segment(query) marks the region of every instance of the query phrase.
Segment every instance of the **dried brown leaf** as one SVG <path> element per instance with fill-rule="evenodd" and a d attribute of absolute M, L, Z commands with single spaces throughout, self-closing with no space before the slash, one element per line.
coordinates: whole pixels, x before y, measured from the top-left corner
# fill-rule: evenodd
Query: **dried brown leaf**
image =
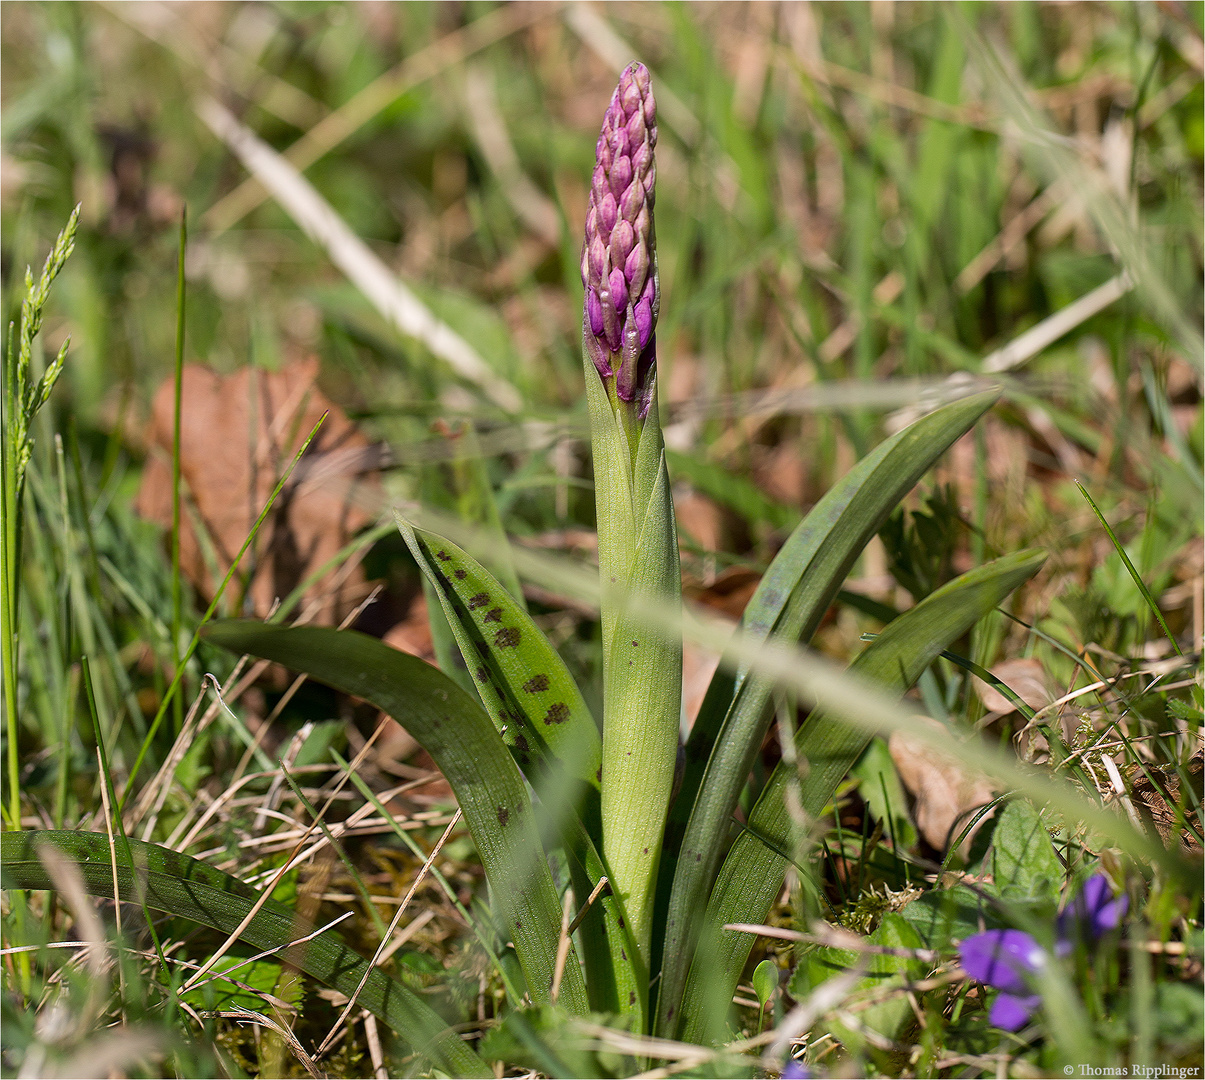
<path fill-rule="evenodd" d="M 276 372 L 245 368 L 225 376 L 201 365 L 187 365 L 183 371 L 181 461 L 185 505 L 181 533 L 181 565 L 186 576 L 202 596 L 211 596 L 298 448 L 324 412 L 328 417 L 276 504 L 243 565 L 253 567 L 246 608 L 260 617 L 372 521 L 355 499 L 355 485 L 376 485 L 373 449 L 366 437 L 315 385 L 319 362 L 314 358 L 290 364 Z M 136 503 L 138 514 L 167 527 L 171 520 L 171 457 L 173 418 L 173 379 L 162 384 L 154 396 L 148 442 L 151 448 Z M 340 574 L 338 568 L 326 574 L 306 596 L 320 605 L 316 621 L 334 623 L 351 609 L 364 591 L 364 578 L 358 568 Z M 209 568 L 193 520 L 201 521 L 220 565 Z"/>

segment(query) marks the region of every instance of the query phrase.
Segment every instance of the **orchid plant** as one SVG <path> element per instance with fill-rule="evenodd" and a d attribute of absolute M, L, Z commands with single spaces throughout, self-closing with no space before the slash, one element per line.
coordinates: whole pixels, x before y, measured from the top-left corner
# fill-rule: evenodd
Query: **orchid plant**
<path fill-rule="evenodd" d="M 751 666 L 721 665 L 682 746 L 679 542 L 658 409 L 656 330 L 662 300 L 654 228 L 656 104 L 648 70 L 638 62 L 625 69 L 605 112 L 597 147 L 581 258 L 583 370 L 591 425 L 598 539 L 604 684 L 602 716 L 595 718 L 556 649 L 528 614 L 522 596 L 464 547 L 407 519 L 398 523 L 454 644 L 444 671 L 357 632 L 236 620 L 210 625 L 209 640 L 283 665 L 371 702 L 399 721 L 432 756 L 453 789 L 490 884 L 490 919 L 472 923 L 483 948 L 498 961 L 512 1018 L 537 1010 L 570 1018 L 602 1013 L 631 1032 L 706 1043 L 723 1039 L 732 996 L 756 939 L 731 925 L 765 923 L 790 867 L 812 874 L 798 820 L 818 821 L 869 736 L 816 710 L 799 727 L 733 838 L 732 817 L 775 714 L 776 683 Z M 76 858 L 92 891 L 138 888 L 145 902 L 269 946 L 289 944 L 289 961 L 361 1002 L 447 1074 L 491 1076 L 494 1071 L 419 996 L 346 948 L 332 930 L 303 938 L 287 910 L 227 875 L 158 845 L 132 840 L 114 857 L 104 834 L 46 834 Z M 927 470 L 997 399 L 989 391 L 949 403 L 884 441 L 832 488 L 788 536 L 745 610 L 739 630 L 745 641 L 807 644 L 867 542 Z M 1025 550 L 968 571 L 891 621 L 852 665 L 859 674 L 900 695 L 954 642 L 1039 569 L 1043 553 Z M 5 834 L 4 867 L 28 888 L 48 887 L 29 834 Z M 966 970 L 976 975 L 970 941 Z"/>

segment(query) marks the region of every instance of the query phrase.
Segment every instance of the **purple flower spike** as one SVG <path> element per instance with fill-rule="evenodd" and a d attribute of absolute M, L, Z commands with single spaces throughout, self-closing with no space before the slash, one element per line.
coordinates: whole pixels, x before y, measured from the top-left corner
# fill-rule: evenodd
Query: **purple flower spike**
<path fill-rule="evenodd" d="M 648 411 L 655 368 L 655 328 L 660 300 L 653 220 L 655 173 L 654 150 L 657 138 L 655 103 L 646 67 L 634 62 L 624 71 L 605 114 L 598 142 L 581 262 L 582 278 L 586 291 L 583 327 L 585 349 L 603 379 L 615 378 L 615 397 L 636 405 L 641 419 Z"/>
<path fill-rule="evenodd" d="M 1009 929 L 1005 930 L 989 930 L 966 939 L 959 948 L 962 966 L 973 979 L 1016 995 L 1023 995 L 1030 988 L 1030 978 L 1046 963 L 1046 953 L 1034 938 L 1023 931 Z"/>
<path fill-rule="evenodd" d="M 782 1080 L 811 1080 L 813 1074 L 806 1064 L 800 1061 L 792 1060 L 785 1065 L 780 1075 Z"/>

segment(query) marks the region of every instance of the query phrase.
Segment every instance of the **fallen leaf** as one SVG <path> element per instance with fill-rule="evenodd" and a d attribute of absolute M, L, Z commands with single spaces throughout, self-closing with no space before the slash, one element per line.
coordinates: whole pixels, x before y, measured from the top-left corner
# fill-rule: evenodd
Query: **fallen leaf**
<path fill-rule="evenodd" d="M 182 381 L 181 452 L 182 496 L 181 567 L 201 597 L 211 598 L 273 490 L 311 429 L 325 412 L 327 419 L 279 497 L 242 566 L 253 570 L 243 613 L 263 616 L 374 519 L 358 505 L 356 488 L 376 487 L 375 449 L 342 411 L 315 386 L 319 362 L 315 358 L 290 364 L 276 372 L 245 368 L 224 376 L 202 365 L 186 365 Z M 141 516 L 169 528 L 171 520 L 171 460 L 174 384 L 170 378 L 154 394 L 148 441 L 150 448 L 135 506 Z M 319 606 L 311 621 L 333 623 L 350 611 L 366 592 L 360 568 L 335 567 L 308 590 L 302 612 L 311 601 Z M 218 566 L 212 566 L 195 530 L 199 520 Z"/>
<path fill-rule="evenodd" d="M 897 733 L 891 734 L 888 746 L 901 780 L 915 800 L 913 816 L 919 831 L 933 848 L 944 853 L 967 823 L 970 811 L 991 801 L 994 796 L 994 789 L 989 779 L 968 769 L 953 755 L 937 749 L 929 743 Z M 930 717 L 916 717 L 927 726 L 945 732 L 946 727 Z M 977 828 L 964 840 L 961 850 L 967 852 Z"/>

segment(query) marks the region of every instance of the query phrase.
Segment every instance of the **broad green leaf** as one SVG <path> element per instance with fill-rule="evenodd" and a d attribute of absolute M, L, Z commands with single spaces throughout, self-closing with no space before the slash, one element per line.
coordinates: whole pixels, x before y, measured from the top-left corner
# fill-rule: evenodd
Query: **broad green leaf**
<path fill-rule="evenodd" d="M 881 445 L 825 496 L 788 540 L 764 576 L 741 622 L 750 633 L 808 642 L 860 552 L 898 502 L 956 439 L 965 433 L 999 396 L 992 391 L 957 401 L 920 420 Z M 668 842 L 675 861 L 666 914 L 658 1010 L 658 1033 L 670 1036 L 690 961 L 697 923 L 720 862 L 731 816 L 770 721 L 773 682 L 738 671 L 722 722 L 716 723 L 723 702 L 722 689 L 708 694 L 686 749 L 686 775 L 670 819 L 678 828 L 689 813 L 677 852 L 671 850 L 678 834 L 672 829 Z"/>
<path fill-rule="evenodd" d="M 807 954 L 793 975 L 789 987 L 792 996 L 800 1001 L 830 977 L 854 966 L 860 958 L 854 951 L 821 946 Z M 856 983 L 850 994 L 855 997 L 868 991 L 881 992 L 889 988 L 903 987 L 905 979 L 915 980 L 924 976 L 926 963 L 907 956 L 871 953 L 866 955 L 866 975 Z M 914 1015 L 908 999 L 901 994 L 857 1012 L 860 1024 L 889 1038 L 895 1038 Z M 897 912 L 887 912 L 878 926 L 866 939 L 867 944 L 905 950 L 919 949 L 923 945 L 916 929 Z M 863 1038 L 838 1020 L 830 1021 L 831 1030 L 846 1045 L 858 1046 Z"/>
<path fill-rule="evenodd" d="M 220 1009 L 235 1007 L 255 1010 L 263 1007 L 262 993 L 273 994 L 284 970 L 280 962 L 269 959 L 261 959 L 246 963 L 247 958 L 232 951 L 221 958 L 211 970 L 214 974 L 230 973 L 230 978 L 217 977 L 210 984 L 196 987 L 181 994 L 181 999 L 195 1008 Z"/>
<path fill-rule="evenodd" d="M 249 913 L 259 894 L 243 882 L 193 858 L 155 844 L 129 840 L 133 866 L 118 853 L 116 866 L 117 888 L 126 900 L 144 893 L 147 906 L 230 934 Z M 490 1077 L 492 1073 L 479 1058 L 420 997 L 376 967 L 370 973 L 358 1001 L 424 1055 L 452 1075 Z M 258 950 L 279 949 L 279 958 L 347 996 L 353 993 L 370 965 L 329 929 L 300 945 L 290 945 L 309 931 L 298 925 L 295 911 L 269 899 L 240 936 Z M 64 831 L 4 832 L 0 838 L 0 859 L 5 889 L 46 890 L 54 887 L 37 854 L 38 845 L 51 843 L 75 862 L 89 895 L 114 898 L 114 870 L 107 834 Z"/>
<path fill-rule="evenodd" d="M 231 620 L 211 625 L 206 634 L 209 640 L 232 650 L 268 659 L 371 702 L 404 726 L 432 757 L 453 789 L 477 847 L 500 915 L 510 931 L 534 1001 L 548 1002 L 561 920 L 560 904 L 542 848 L 531 801 L 516 764 L 481 706 L 447 676 L 424 662 L 355 631 L 307 627 L 278 627 L 249 620 Z M 586 993 L 582 972 L 571 949 L 561 988 L 560 1002 L 573 1012 L 586 1012 Z"/>
<path fill-rule="evenodd" d="M 1039 813 L 1027 799 L 1015 798 L 1008 801 L 1000 813 L 993 832 L 989 859 L 995 892 L 1005 899 L 1044 899 L 1057 902 L 1064 875 L 1063 868 Z"/>
<path fill-rule="evenodd" d="M 751 935 L 722 930 L 726 923 L 763 923 L 781 888 L 789 858 L 796 858 L 798 845 L 785 804 L 785 790 L 795 777 L 782 763 L 776 768 L 722 866 L 709 901 L 682 1001 L 683 1038 L 696 1042 L 707 1041 L 720 1027 L 754 939 Z M 1045 558 L 1044 553 L 1027 551 L 1008 556 L 960 576 L 890 623 L 854 662 L 851 669 L 902 694 L 950 642 L 958 638 L 1038 570 Z M 807 763 L 806 781 L 801 784 L 801 806 L 810 819 L 820 818 L 838 785 L 867 742 L 868 735 L 814 712 L 797 732 L 796 750 L 799 760 Z"/>

